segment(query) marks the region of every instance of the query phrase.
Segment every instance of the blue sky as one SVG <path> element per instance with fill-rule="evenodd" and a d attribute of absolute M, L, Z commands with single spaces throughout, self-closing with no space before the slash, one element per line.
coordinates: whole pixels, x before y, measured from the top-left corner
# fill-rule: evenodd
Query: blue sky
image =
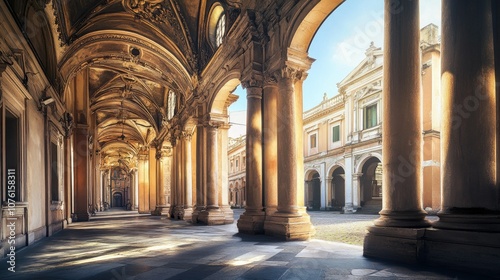
<path fill-rule="evenodd" d="M 337 94 L 337 84 L 365 58 L 365 51 L 373 40 L 376 47 L 383 47 L 383 0 L 347 0 L 325 20 L 316 34 L 309 48 L 309 56 L 316 59 L 311 68 L 303 86 L 304 98 L 304 110 L 308 110 L 321 102 L 324 93 L 331 97 Z M 440 27 L 441 0 L 420 0 L 420 24 L 422 28 L 432 22 Z M 234 93 L 240 96 L 239 100 L 230 107 L 231 122 L 238 123 L 244 123 L 244 119 L 246 107 L 246 92 L 239 86 Z M 245 127 L 236 124 L 231 130 L 240 130 Z M 233 133 L 234 137 L 242 133 Z"/>

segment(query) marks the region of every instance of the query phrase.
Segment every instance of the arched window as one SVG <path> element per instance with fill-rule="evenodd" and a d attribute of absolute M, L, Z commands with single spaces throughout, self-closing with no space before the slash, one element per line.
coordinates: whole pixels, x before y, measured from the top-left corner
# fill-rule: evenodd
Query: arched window
<path fill-rule="evenodd" d="M 208 39 L 212 47 L 216 49 L 222 44 L 226 31 L 226 18 L 223 6 L 219 3 L 215 3 L 212 7 L 209 18 L 208 25 L 208 29 L 207 31 L 208 35 Z"/>
<path fill-rule="evenodd" d="M 222 13 L 219 18 L 217 22 L 216 29 L 216 47 L 220 46 L 222 43 L 224 37 L 225 31 L 225 15 L 226 14 Z"/>
<path fill-rule="evenodd" d="M 167 103 L 168 101 L 167 108 L 167 119 L 170 120 L 172 119 L 175 114 L 176 104 L 176 95 L 174 91 L 170 90 L 168 96 L 168 98 Z"/>

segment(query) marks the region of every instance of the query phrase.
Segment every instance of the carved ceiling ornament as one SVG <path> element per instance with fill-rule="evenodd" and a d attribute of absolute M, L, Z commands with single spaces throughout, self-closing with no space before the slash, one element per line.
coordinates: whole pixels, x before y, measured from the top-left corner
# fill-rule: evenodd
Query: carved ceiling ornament
<path fill-rule="evenodd" d="M 165 0 L 123 0 L 123 6 L 128 10 L 134 13 L 137 19 L 145 19 L 157 23 L 165 23 L 166 13 L 167 13 L 165 8 L 162 4 Z"/>
<path fill-rule="evenodd" d="M 125 9 L 134 14 L 137 19 L 142 20 L 147 20 L 156 24 L 167 24 L 171 26 L 173 30 L 173 34 L 178 45 L 188 50 L 192 50 L 194 45 L 189 35 L 185 34 L 184 30 L 187 30 L 187 23 L 180 13 L 177 12 L 179 8 L 178 4 L 174 3 L 177 7 L 173 7 L 170 1 L 162 0 L 121 0 Z M 197 65 L 197 56 L 189 52 L 185 52 L 186 58 L 191 67 L 195 69 Z"/>

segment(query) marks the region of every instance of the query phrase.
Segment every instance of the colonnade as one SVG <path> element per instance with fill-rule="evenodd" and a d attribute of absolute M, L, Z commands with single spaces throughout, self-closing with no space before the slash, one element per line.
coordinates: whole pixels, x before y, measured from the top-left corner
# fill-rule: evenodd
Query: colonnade
<path fill-rule="evenodd" d="M 282 64 L 281 68 L 275 71 L 270 71 L 259 79 L 259 74 L 248 75 L 251 79 L 243 79 L 242 84 L 247 91 L 246 177 L 247 205 L 244 212 L 238 221 L 239 232 L 254 234 L 264 233 L 288 240 L 297 240 L 308 239 L 314 231 L 309 216 L 305 211 L 304 202 L 304 191 L 302 137 L 302 83 L 313 61 L 307 54 L 288 49 L 288 60 Z"/>
<path fill-rule="evenodd" d="M 364 246 L 364 255 L 410 262 L 425 262 L 436 265 L 447 265 L 459 263 L 465 268 L 483 269 L 493 272 L 499 260 L 500 208 L 500 191 L 498 179 L 498 94 L 495 77 L 499 67 L 495 63 L 495 49 L 499 48 L 498 26 L 493 1 L 466 1 L 444 0 L 442 8 L 442 53 L 441 57 L 442 75 L 442 109 L 441 150 L 442 198 L 438 221 L 430 223 L 422 209 L 421 192 L 421 144 L 422 138 L 420 124 L 421 112 L 419 38 L 419 1 L 399 1 L 400 5 L 394 5 L 393 1 L 385 0 L 385 8 L 383 152 L 383 209 L 374 226 L 369 227 Z"/>

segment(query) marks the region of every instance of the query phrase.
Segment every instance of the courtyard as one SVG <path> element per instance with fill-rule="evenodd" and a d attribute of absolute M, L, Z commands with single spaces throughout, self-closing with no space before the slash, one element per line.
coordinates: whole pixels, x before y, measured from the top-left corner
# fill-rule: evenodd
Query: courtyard
<path fill-rule="evenodd" d="M 211 227 L 192 225 L 183 221 L 154 216 L 137 214 L 137 212 L 113 210 L 99 213 L 88 222 L 74 223 L 64 230 L 31 246 L 27 247 L 16 252 L 16 272 L 12 273 L 7 270 L 7 259 L 3 260 L 0 269 L 0 279 L 187 279 L 476 279 L 481 276 L 466 274 L 452 270 L 435 270 L 429 267 L 409 266 L 370 259 L 363 257 L 361 244 L 365 226 L 369 225 L 376 215 L 348 215 L 331 212 L 310 212 L 318 236 L 308 241 L 283 242 L 267 236 L 238 234 L 236 223 L 227 225 Z M 235 219 L 244 211 L 236 209 Z M 342 241 L 343 243 L 325 240 Z"/>

